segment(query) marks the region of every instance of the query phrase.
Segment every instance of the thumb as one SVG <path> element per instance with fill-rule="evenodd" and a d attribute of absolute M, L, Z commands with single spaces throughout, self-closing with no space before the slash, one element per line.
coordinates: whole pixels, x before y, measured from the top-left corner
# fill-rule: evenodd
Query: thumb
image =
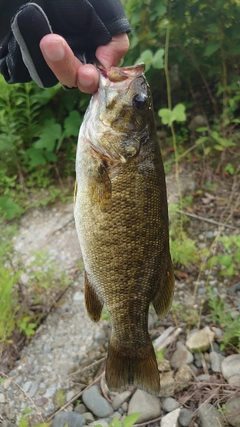
<path fill-rule="evenodd" d="M 113 37 L 110 43 L 106 44 L 108 45 L 99 46 L 96 51 L 96 56 L 100 63 L 107 69 L 111 67 L 112 66 L 117 66 L 119 62 L 126 52 L 128 51 L 129 47 L 129 40 L 127 34 L 124 33 Z"/>

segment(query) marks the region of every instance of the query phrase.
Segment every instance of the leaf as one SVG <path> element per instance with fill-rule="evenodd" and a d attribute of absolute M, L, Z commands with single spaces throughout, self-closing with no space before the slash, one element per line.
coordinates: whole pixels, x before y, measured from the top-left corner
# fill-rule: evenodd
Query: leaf
<path fill-rule="evenodd" d="M 64 131 L 64 136 L 68 137 L 73 136 L 77 137 L 78 135 L 80 124 L 81 126 L 82 119 L 78 111 L 74 110 L 70 112 L 69 116 L 65 119 L 64 123 L 64 127 L 65 133 Z"/>
<path fill-rule="evenodd" d="M 26 150 L 26 156 L 29 157 L 29 164 L 30 168 L 34 168 L 40 165 L 44 165 L 47 163 L 42 151 L 42 150 L 35 148 L 28 148 L 30 149 Z"/>
<path fill-rule="evenodd" d="M 152 63 L 153 54 L 151 50 L 148 49 L 142 52 L 142 53 L 135 63 L 136 64 L 143 62 L 145 63 L 145 69 L 146 73 L 150 68 Z"/>
<path fill-rule="evenodd" d="M 208 43 L 205 49 L 205 53 L 204 51 L 205 56 L 209 57 L 210 56 L 217 51 L 220 47 L 221 46 L 219 42 L 212 42 Z"/>
<path fill-rule="evenodd" d="M 40 149 L 44 148 L 48 151 L 54 151 L 55 145 L 57 140 L 61 137 L 62 133 L 62 129 L 60 125 L 61 124 L 56 123 L 54 119 L 49 119 L 51 120 L 46 120 L 44 123 L 44 128 L 42 132 L 38 141 L 34 143 L 34 147 L 38 149 Z"/>
<path fill-rule="evenodd" d="M 164 49 L 161 49 L 157 50 L 153 57 L 152 62 L 152 64 L 153 68 L 157 69 L 161 69 L 164 68 L 164 63 L 163 59 L 165 52 L 165 50 Z"/>
<path fill-rule="evenodd" d="M 162 121 L 163 124 L 168 125 L 170 126 L 174 120 L 173 114 L 171 110 L 165 108 L 158 110 L 158 115 L 161 117 Z"/>
<path fill-rule="evenodd" d="M 23 213 L 23 209 L 17 204 L 9 197 L 5 196 L 1 196 L 0 199 L 0 211 L 4 216 L 7 220 L 10 220 L 21 215 Z"/>
<path fill-rule="evenodd" d="M 182 122 L 186 121 L 185 106 L 182 104 L 178 104 L 174 107 L 173 111 L 175 118 L 176 121 Z"/>
<path fill-rule="evenodd" d="M 141 414 L 141 412 L 137 412 L 139 413 L 136 413 L 129 415 L 124 419 L 123 424 L 124 427 L 132 427 L 138 419 Z"/>

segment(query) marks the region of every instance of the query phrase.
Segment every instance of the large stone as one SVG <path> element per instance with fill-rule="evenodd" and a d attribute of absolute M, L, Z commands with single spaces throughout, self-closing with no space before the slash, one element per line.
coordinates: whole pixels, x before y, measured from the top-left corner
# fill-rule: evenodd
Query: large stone
<path fill-rule="evenodd" d="M 138 424 L 153 420 L 153 419 L 158 418 L 161 414 L 161 405 L 160 400 L 159 398 L 149 394 L 139 389 L 137 389 L 137 390 L 134 394 L 129 403 L 128 411 L 128 415 L 130 415 L 138 412 L 141 413 L 137 421 Z"/>
<path fill-rule="evenodd" d="M 179 427 L 178 419 L 179 417 L 180 412 L 180 408 L 178 408 L 173 411 L 169 413 L 162 418 L 160 426 L 163 427 Z"/>
<path fill-rule="evenodd" d="M 207 325 L 206 327 L 199 331 L 197 331 L 191 334 L 189 338 L 187 339 L 186 344 L 187 347 L 192 353 L 197 352 L 203 352 L 209 349 L 214 339 L 215 334 L 214 333 Z"/>
<path fill-rule="evenodd" d="M 234 397 L 236 398 L 232 398 L 227 401 L 225 406 L 226 408 L 226 418 L 231 426 L 238 427 L 240 426 L 240 397 Z"/>
<path fill-rule="evenodd" d="M 107 417 L 113 413 L 113 408 L 110 404 L 102 395 L 100 389 L 96 384 L 88 389 L 85 389 L 82 396 L 82 399 L 84 403 L 91 412 L 98 417 L 102 418 Z"/>
<path fill-rule="evenodd" d="M 81 427 L 85 425 L 86 423 L 85 418 L 80 414 L 74 413 L 76 412 L 67 412 L 61 411 L 55 416 L 52 425 L 52 427 L 65 427 L 66 425 L 69 427 Z"/>
<path fill-rule="evenodd" d="M 212 405 L 207 403 L 204 403 L 200 405 L 199 410 L 199 416 L 201 423 L 201 427 L 223 427 L 225 423 L 224 422 L 223 418 L 219 411 L 213 406 Z"/>
<path fill-rule="evenodd" d="M 240 354 L 234 354 L 225 358 L 221 366 L 222 373 L 224 377 L 230 385 L 236 386 L 240 386 Z"/>
<path fill-rule="evenodd" d="M 186 347 L 183 343 L 179 342 L 178 341 L 176 350 L 173 354 L 170 360 L 170 363 L 173 368 L 178 368 L 183 365 L 192 363 L 194 358 L 192 354 Z"/>

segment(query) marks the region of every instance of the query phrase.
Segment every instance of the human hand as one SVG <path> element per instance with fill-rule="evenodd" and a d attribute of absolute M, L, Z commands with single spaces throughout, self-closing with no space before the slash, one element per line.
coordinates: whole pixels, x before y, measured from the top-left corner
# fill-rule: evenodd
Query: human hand
<path fill-rule="evenodd" d="M 72 87 L 76 86 L 85 91 L 92 92 L 96 90 L 98 79 L 97 70 L 93 67 L 96 57 L 106 67 L 117 65 L 118 61 L 126 51 L 128 47 L 128 40 L 126 35 L 130 30 L 129 24 L 126 17 L 120 0 L 35 0 L 31 2 L 27 0 L 17 0 L 9 2 L 5 0 L 0 0 L 6 3 L 5 7 L 0 7 L 1 13 L 0 40 L 0 71 L 8 83 L 19 83 L 33 80 L 41 87 L 52 87 L 59 81 L 67 86 Z M 53 50 L 56 54 L 62 51 L 62 59 L 53 61 Z M 82 65 L 84 61 L 87 65 Z"/>
<path fill-rule="evenodd" d="M 70 88 L 77 87 L 83 92 L 88 93 L 93 93 L 97 90 L 99 77 L 98 71 L 94 65 L 90 64 L 83 64 L 74 54 L 67 42 L 60 36 L 56 34 L 51 34 L 44 36 L 40 43 L 40 48 L 46 62 L 61 84 Z M 109 68 L 112 66 L 117 66 L 120 60 L 128 50 L 129 46 L 128 36 L 124 33 L 113 37 L 109 43 L 98 47 L 95 53 L 97 59 L 104 68 Z"/>

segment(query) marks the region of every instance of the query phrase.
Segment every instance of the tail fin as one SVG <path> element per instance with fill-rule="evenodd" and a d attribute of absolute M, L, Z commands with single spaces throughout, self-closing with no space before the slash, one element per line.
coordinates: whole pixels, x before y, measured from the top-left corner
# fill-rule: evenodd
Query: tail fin
<path fill-rule="evenodd" d="M 108 355 L 106 365 L 106 379 L 109 389 L 113 391 L 121 391 L 125 389 L 130 385 L 133 385 L 143 390 L 148 393 L 155 395 L 159 395 L 160 389 L 160 378 L 154 349 L 150 341 L 148 347 L 142 349 L 140 358 L 138 352 L 131 351 L 131 356 L 127 350 L 128 349 L 118 348 L 109 343 Z"/>

